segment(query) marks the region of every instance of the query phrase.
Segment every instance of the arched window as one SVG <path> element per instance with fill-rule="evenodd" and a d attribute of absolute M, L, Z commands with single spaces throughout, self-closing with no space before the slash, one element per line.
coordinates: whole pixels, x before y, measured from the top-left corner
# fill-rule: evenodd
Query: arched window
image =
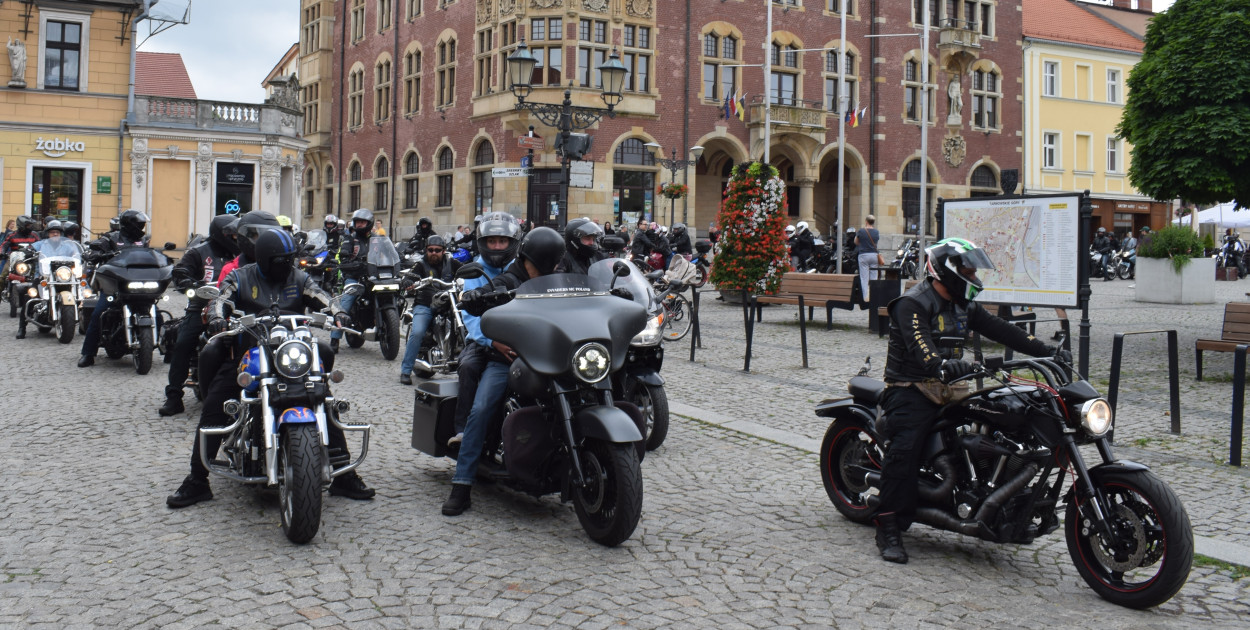
<path fill-rule="evenodd" d="M 362 176 L 362 168 L 360 163 L 353 161 L 350 168 L 350 181 L 357 181 L 361 180 Z"/>
<path fill-rule="evenodd" d="M 442 107 L 454 104 L 455 98 L 456 66 L 456 41 L 453 37 L 438 43 L 437 48 L 437 58 L 436 77 L 437 81 L 435 102 L 437 107 Z"/>
<path fill-rule="evenodd" d="M 839 50 L 832 44 L 833 49 L 825 52 L 824 79 L 826 110 L 835 113 L 839 111 L 839 78 L 844 77 L 847 93 L 850 99 L 847 105 L 847 112 L 858 110 L 858 54 L 848 46 L 846 58 L 843 62 L 839 64 Z"/>
<path fill-rule="evenodd" d="M 737 80 L 739 68 L 733 67 L 740 63 L 738 56 L 740 40 L 733 34 L 722 34 L 714 30 L 703 35 L 703 99 L 723 104 L 726 97 L 733 98 L 737 93 Z"/>
<path fill-rule="evenodd" d="M 348 115 L 350 128 L 359 128 L 363 123 L 363 113 L 364 73 L 363 68 L 357 67 L 350 72 L 348 78 Z"/>
<path fill-rule="evenodd" d="M 375 67 L 375 122 L 379 123 L 389 120 L 391 113 L 391 97 L 392 65 L 389 57 L 384 57 L 379 59 Z"/>
<path fill-rule="evenodd" d="M 475 214 L 482 214 L 491 211 L 493 204 L 493 176 L 490 168 L 477 168 L 473 172 L 474 182 Z M 480 167 L 488 167 L 495 163 L 495 154 L 490 140 L 484 140 L 478 146 L 475 153 L 475 166 Z"/>
<path fill-rule="evenodd" d="M 970 91 L 972 110 L 972 128 L 987 131 L 1000 129 L 1000 104 L 1002 100 L 1001 74 L 995 69 L 977 69 L 972 74 L 972 85 Z"/>
<path fill-rule="evenodd" d="M 418 200 L 418 196 L 420 161 L 419 156 L 414 151 L 405 156 L 404 165 L 404 209 L 413 209 L 417 208 Z"/>
<path fill-rule="evenodd" d="M 625 140 L 618 146 L 614 155 L 614 162 L 619 165 L 655 166 L 653 154 L 646 148 L 642 140 L 631 138 Z"/>
<path fill-rule="evenodd" d="M 969 181 L 971 197 L 976 197 L 995 196 L 1000 194 L 1000 186 L 997 175 L 994 169 L 987 165 L 983 164 L 978 166 L 972 171 Z"/>
<path fill-rule="evenodd" d="M 374 169 L 375 183 L 374 210 L 380 212 L 385 212 L 389 210 L 390 206 L 389 174 L 389 161 L 385 156 L 381 156 L 375 164 Z"/>
<path fill-rule="evenodd" d="M 437 207 L 450 207 L 452 203 L 454 156 L 449 147 L 443 147 L 438 153 L 436 158 L 438 171 L 437 180 Z"/>
<path fill-rule="evenodd" d="M 904 167 L 902 173 L 902 181 L 904 228 L 906 233 L 913 235 L 918 233 L 921 213 L 920 189 L 921 169 L 921 160 L 912 158 Z M 931 236 L 935 234 L 934 224 L 932 212 L 934 196 L 936 187 L 934 181 L 936 174 L 931 167 L 927 175 L 925 200 L 926 214 L 926 234 Z"/>

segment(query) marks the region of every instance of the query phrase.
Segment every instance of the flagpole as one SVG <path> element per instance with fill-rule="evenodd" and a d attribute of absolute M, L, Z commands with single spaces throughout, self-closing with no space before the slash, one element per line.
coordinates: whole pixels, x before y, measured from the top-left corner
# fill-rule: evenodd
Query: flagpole
<path fill-rule="evenodd" d="M 765 90 L 764 108 L 765 118 L 764 135 L 763 139 L 764 143 L 763 161 L 765 165 L 771 164 L 770 159 L 771 129 L 771 79 L 772 75 L 771 66 L 771 56 L 773 32 L 773 0 L 765 0 L 767 7 L 767 36 L 763 44 L 764 54 L 764 68 Z"/>
<path fill-rule="evenodd" d="M 838 80 L 838 119 L 839 123 L 838 142 L 837 201 L 837 215 L 833 237 L 836 241 L 836 272 L 840 274 L 842 270 L 843 251 L 844 247 L 842 234 L 845 230 L 844 217 L 844 180 L 846 117 L 846 112 L 849 99 L 845 77 L 845 62 L 847 53 L 846 36 L 846 22 L 847 0 L 840 0 L 840 37 L 839 56 L 837 60 Z"/>
<path fill-rule="evenodd" d="M 935 0 L 925 0 L 924 8 L 922 44 L 922 69 L 920 98 L 921 112 L 920 122 L 921 136 L 921 161 L 920 190 L 919 194 L 920 202 L 919 232 L 917 236 L 920 249 L 920 257 L 918 261 L 921 270 L 926 268 L 927 260 L 925 250 L 925 240 L 928 209 L 927 192 L 928 127 L 929 69 L 928 50 L 929 52 L 931 20 L 932 11 L 928 5 Z"/>

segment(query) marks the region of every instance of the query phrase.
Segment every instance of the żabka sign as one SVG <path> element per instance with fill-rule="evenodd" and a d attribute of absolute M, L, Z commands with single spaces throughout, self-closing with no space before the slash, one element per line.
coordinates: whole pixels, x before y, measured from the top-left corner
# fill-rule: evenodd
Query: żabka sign
<path fill-rule="evenodd" d="M 36 145 L 35 149 L 43 152 L 46 156 L 56 158 L 64 156 L 68 152 L 72 151 L 77 152 L 81 152 L 85 151 L 85 143 L 81 141 L 76 142 L 68 138 L 62 139 L 58 138 L 50 140 L 46 140 L 41 137 L 36 140 Z"/>

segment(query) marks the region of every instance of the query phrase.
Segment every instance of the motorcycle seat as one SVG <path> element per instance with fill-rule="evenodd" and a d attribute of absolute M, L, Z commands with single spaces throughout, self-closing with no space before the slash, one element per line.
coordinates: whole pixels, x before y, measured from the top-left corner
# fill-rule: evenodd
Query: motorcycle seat
<path fill-rule="evenodd" d="M 848 384 L 848 392 L 857 400 L 862 400 L 874 404 L 878 404 L 880 395 L 885 390 L 885 383 L 879 380 L 870 377 L 862 376 L 856 376 L 851 378 Z"/>

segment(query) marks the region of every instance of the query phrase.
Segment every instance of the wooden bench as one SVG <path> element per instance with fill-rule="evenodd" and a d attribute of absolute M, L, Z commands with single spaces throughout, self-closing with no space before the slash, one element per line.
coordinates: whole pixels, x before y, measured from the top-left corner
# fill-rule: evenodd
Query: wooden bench
<path fill-rule="evenodd" d="M 1228 302 L 1225 307 L 1223 326 L 1220 339 L 1197 339 L 1195 343 L 1196 365 L 1196 380 L 1201 381 L 1203 368 L 1202 361 L 1204 351 L 1233 352 L 1238 345 L 1250 344 L 1250 302 Z"/>
<path fill-rule="evenodd" d="M 784 304 L 797 305 L 799 309 L 800 332 L 803 367 L 808 367 L 806 324 L 817 306 L 825 308 L 827 315 L 827 330 L 832 330 L 832 309 L 837 308 L 850 311 L 863 303 L 858 276 L 851 274 L 828 274 L 788 272 L 783 275 L 778 294 L 771 295 L 751 296 L 750 313 L 747 319 L 747 345 L 749 353 L 754 329 L 751 321 L 762 322 L 762 304 Z"/>

